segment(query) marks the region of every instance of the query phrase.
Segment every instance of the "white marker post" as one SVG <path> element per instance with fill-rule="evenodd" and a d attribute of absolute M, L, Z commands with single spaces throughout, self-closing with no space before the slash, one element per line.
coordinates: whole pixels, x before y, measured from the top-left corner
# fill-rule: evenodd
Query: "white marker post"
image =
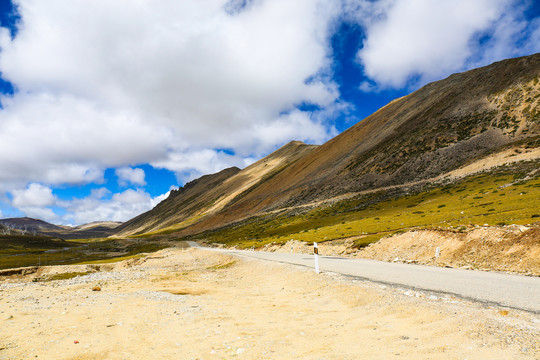
<path fill-rule="evenodd" d="M 320 273 L 319 268 L 319 258 L 318 247 L 316 242 L 314 242 L 314 251 L 315 267 L 315 271 L 318 275 Z"/>
<path fill-rule="evenodd" d="M 438 259 L 440 255 L 440 247 L 437 247 L 436 250 L 435 255 L 436 259 Z"/>

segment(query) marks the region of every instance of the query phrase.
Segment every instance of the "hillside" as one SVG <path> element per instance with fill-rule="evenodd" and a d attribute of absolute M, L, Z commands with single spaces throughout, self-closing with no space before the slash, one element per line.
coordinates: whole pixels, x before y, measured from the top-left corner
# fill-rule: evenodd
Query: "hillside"
<path fill-rule="evenodd" d="M 94 222 L 73 227 L 55 225 L 42 220 L 25 217 L 20 218 L 12 218 L 0 219 L 0 223 L 3 233 L 8 233 L 26 235 L 43 235 L 53 237 L 58 237 L 64 239 L 82 239 L 89 238 L 108 237 L 116 231 L 115 229 L 122 223 L 109 221 L 101 222 Z"/>
<path fill-rule="evenodd" d="M 0 219 L 0 224 L 7 226 L 15 230 L 23 230 L 31 232 L 35 231 L 38 232 L 50 230 L 56 231 L 60 231 L 64 230 L 64 228 L 44 221 L 39 219 L 35 219 L 27 217 L 22 217 L 20 218 L 10 218 Z"/>
<path fill-rule="evenodd" d="M 447 79 L 430 84 L 410 95 L 392 102 L 345 132 L 319 147 L 272 179 L 260 185 L 227 211 L 221 218 L 210 220 L 200 228 L 210 226 L 211 222 L 227 223 L 245 215 L 313 201 L 322 200 L 348 193 L 407 183 L 435 177 L 480 159 L 491 153 L 503 150 L 509 144 L 523 142 L 539 147 L 537 140 L 540 133 L 540 115 L 538 108 L 540 85 L 538 78 L 540 71 L 540 53 L 529 57 L 503 61 L 487 67 L 451 76 Z"/>
<path fill-rule="evenodd" d="M 211 216 L 242 198 L 248 192 L 259 184 L 271 178 L 295 161 L 311 152 L 316 146 L 304 144 L 295 140 L 261 160 L 242 170 L 235 168 L 225 169 L 218 173 L 204 176 L 189 183 L 177 190 L 172 191 L 167 199 L 159 204 L 153 209 L 125 223 L 117 229 L 117 236 L 123 236 L 160 230 L 172 231 L 189 226 L 202 218 Z"/>
<path fill-rule="evenodd" d="M 485 67 L 450 76 L 446 79 L 432 83 L 405 97 L 395 100 L 325 144 L 315 147 L 292 143 L 243 170 L 228 171 L 201 178 L 199 187 L 189 184 L 177 194 L 173 194 L 151 211 L 126 223 L 117 236 L 138 234 L 145 235 L 173 233 L 177 237 L 188 236 L 220 242 L 238 242 L 262 244 L 271 241 L 284 241 L 288 237 L 322 240 L 361 235 L 365 232 L 376 235 L 414 226 L 478 224 L 484 221 L 490 224 L 525 223 L 532 221 L 539 197 L 537 184 L 540 153 L 540 115 L 538 107 L 540 99 L 540 54 L 502 61 Z M 492 189 L 483 185 L 484 181 L 471 177 L 483 171 L 492 180 L 497 179 L 507 185 L 500 190 L 506 197 L 504 202 L 494 201 L 492 210 L 481 197 Z M 450 189 L 453 185 L 478 194 L 467 204 Z M 409 211 L 408 220 L 394 225 L 395 219 L 383 211 L 397 206 L 395 216 Z M 373 221 L 363 224 L 362 229 L 354 225 L 354 220 L 371 217 Z M 441 208 L 433 209 L 426 197 L 435 196 Z M 519 191 L 511 186 L 518 179 L 523 179 L 516 186 L 530 187 L 530 191 Z M 464 218 L 460 212 L 468 209 L 474 214 Z M 452 206 L 446 206 L 449 195 L 456 196 L 450 199 Z M 518 204 L 524 209 L 519 211 L 514 208 Z M 423 208 L 411 209 L 424 203 Z M 424 191 L 427 195 L 415 196 Z M 380 216 L 370 216 L 376 211 Z M 393 205 L 400 198 L 401 203 Z"/>

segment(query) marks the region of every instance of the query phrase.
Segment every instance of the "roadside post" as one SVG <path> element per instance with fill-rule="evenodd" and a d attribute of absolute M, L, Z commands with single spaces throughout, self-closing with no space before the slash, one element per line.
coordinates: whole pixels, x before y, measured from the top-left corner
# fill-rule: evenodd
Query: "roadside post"
<path fill-rule="evenodd" d="M 438 259 L 440 255 L 440 247 L 437 247 L 436 250 L 435 255 L 436 259 Z"/>
<path fill-rule="evenodd" d="M 318 275 L 320 273 L 319 268 L 319 259 L 318 246 L 316 242 L 314 242 L 314 251 L 315 267 L 315 271 Z"/>

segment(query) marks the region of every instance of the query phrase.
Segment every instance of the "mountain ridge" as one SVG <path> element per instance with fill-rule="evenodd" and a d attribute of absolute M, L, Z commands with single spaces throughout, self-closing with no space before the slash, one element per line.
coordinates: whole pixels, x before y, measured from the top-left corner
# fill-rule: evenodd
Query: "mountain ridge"
<path fill-rule="evenodd" d="M 0 225 L 11 228 L 9 233 L 13 232 L 19 234 L 36 234 L 62 238 L 63 239 L 81 239 L 88 238 L 107 237 L 113 234 L 121 223 L 112 221 L 97 221 L 72 227 L 57 225 L 38 219 L 27 217 L 20 217 L 16 218 L 10 218 L 0 219 Z"/>
<path fill-rule="evenodd" d="M 228 168 L 217 173 L 204 176 L 187 184 L 178 190 L 172 191 L 168 198 L 149 211 L 144 213 L 120 226 L 115 235 L 119 237 L 133 235 L 145 232 L 153 232 L 165 229 L 169 231 L 192 225 L 202 217 L 211 215 L 218 212 L 228 205 L 232 204 L 240 198 L 242 194 L 257 186 L 263 179 L 274 176 L 290 164 L 317 147 L 316 145 L 309 145 L 299 141 L 292 141 L 264 158 L 241 170 L 237 168 Z"/>
<path fill-rule="evenodd" d="M 426 180 L 460 168 L 481 159 L 490 153 L 501 151 L 512 143 L 532 141 L 538 136 L 540 122 L 538 108 L 540 53 L 531 56 L 501 61 L 488 66 L 458 74 L 454 74 L 445 79 L 429 84 L 407 96 L 395 100 L 344 132 L 291 163 L 277 175 L 259 184 L 227 207 L 226 211 L 201 219 L 180 231 L 178 235 L 187 235 L 229 224 L 255 215 L 351 193 Z M 529 93 L 532 97 L 532 103 L 526 106 Z"/>
<path fill-rule="evenodd" d="M 469 165 L 484 162 L 507 151 L 528 151 L 540 147 L 540 114 L 539 109 L 540 87 L 540 53 L 529 56 L 501 61 L 484 67 L 449 76 L 445 79 L 431 83 L 408 95 L 394 100 L 352 127 L 321 145 L 308 145 L 294 141 L 244 169 L 232 168 L 213 174 L 204 176 L 171 193 L 168 198 L 149 211 L 121 225 L 117 230 L 115 237 L 173 234 L 179 238 L 218 229 L 255 218 L 289 211 L 291 217 L 304 207 L 309 208 L 364 193 L 378 193 L 379 201 L 405 194 L 413 187 L 416 191 Z"/>

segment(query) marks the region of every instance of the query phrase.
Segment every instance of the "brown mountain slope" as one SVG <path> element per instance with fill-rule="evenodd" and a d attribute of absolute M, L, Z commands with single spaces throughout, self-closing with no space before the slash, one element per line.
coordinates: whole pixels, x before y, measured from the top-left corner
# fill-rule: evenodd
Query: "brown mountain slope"
<path fill-rule="evenodd" d="M 216 228 L 254 216 L 277 210 L 325 200 L 341 195 L 420 182 L 443 175 L 505 150 L 514 143 L 538 149 L 540 139 L 540 53 L 531 56 L 501 61 L 485 67 L 450 76 L 446 79 L 432 83 L 409 95 L 393 101 L 375 113 L 321 146 L 313 147 L 292 143 L 245 169 L 225 177 L 216 174 L 201 182 L 218 177 L 211 185 L 202 185 L 198 191 L 188 184 L 177 199 L 174 195 L 151 211 L 124 224 L 117 236 L 124 236 L 158 230 L 176 231 L 179 236 L 193 234 Z"/>
<path fill-rule="evenodd" d="M 125 223 L 117 229 L 117 236 L 124 236 L 149 232 L 166 229 L 172 231 L 176 229 L 183 228 L 212 215 L 218 212 L 228 205 L 234 203 L 252 188 L 276 175 L 293 162 L 309 153 L 317 147 L 313 145 L 307 145 L 298 141 L 293 141 L 261 160 L 242 170 L 235 168 L 226 169 L 218 173 L 204 176 L 187 184 L 178 190 L 172 191 L 168 198 L 153 209 Z"/>
<path fill-rule="evenodd" d="M 255 186 L 240 199 L 220 212 L 207 217 L 178 234 L 190 234 L 224 225 L 263 212 L 329 198 L 342 194 L 429 179 L 459 168 L 498 151 L 513 143 L 533 141 L 540 136 L 539 98 L 540 94 L 540 53 L 531 56 L 501 61 L 485 67 L 454 75 L 446 79 L 432 83 L 405 97 L 395 100 L 348 130 L 309 153 L 270 179 Z"/>
<path fill-rule="evenodd" d="M 41 220 L 27 217 L 21 217 L 19 218 L 10 218 L 0 219 L 0 224 L 6 225 L 12 228 L 21 230 L 21 229 L 32 232 L 33 231 L 40 232 L 44 230 L 59 231 L 64 230 L 64 228 Z"/>

